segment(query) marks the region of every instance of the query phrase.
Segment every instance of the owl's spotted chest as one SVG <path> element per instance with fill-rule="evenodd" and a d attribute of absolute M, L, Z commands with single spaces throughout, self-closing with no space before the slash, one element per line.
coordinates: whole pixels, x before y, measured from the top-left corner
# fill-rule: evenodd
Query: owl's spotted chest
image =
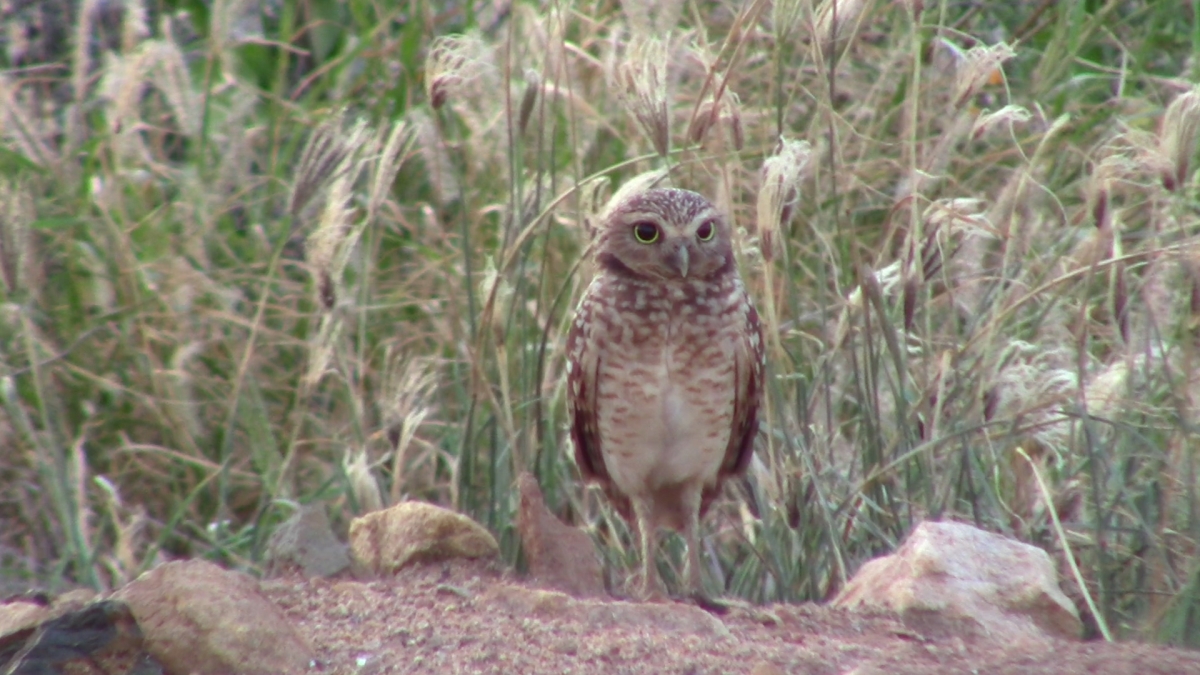
<path fill-rule="evenodd" d="M 739 315 L 741 285 L 734 277 L 725 282 L 675 282 L 653 285 L 627 281 L 612 281 L 601 295 L 608 299 L 593 308 L 593 328 L 608 345 L 607 353 L 621 356 L 599 364 L 597 375 L 598 423 L 606 463 L 615 482 L 626 493 L 641 493 L 696 480 L 708 485 L 715 482 L 731 433 L 735 385 L 734 353 L 736 337 L 746 318 Z"/>

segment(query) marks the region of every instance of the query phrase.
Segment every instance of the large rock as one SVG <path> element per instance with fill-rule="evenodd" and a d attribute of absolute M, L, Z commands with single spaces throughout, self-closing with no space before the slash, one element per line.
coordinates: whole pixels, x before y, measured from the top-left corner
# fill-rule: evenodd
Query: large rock
<path fill-rule="evenodd" d="M 299 636 L 278 607 L 261 595 L 257 581 L 243 574 L 227 571 L 202 559 L 163 564 L 144 574 L 112 596 L 128 604 L 144 636 L 146 650 L 172 673 L 263 675 L 275 673 L 299 673 L 307 670 L 314 655 L 310 647 Z"/>
<path fill-rule="evenodd" d="M 835 606 L 847 608 L 868 607 L 896 611 L 907 621 L 939 623 L 946 626 L 965 626 L 975 634 L 1000 640 L 1042 639 L 1047 634 L 1078 640 L 1082 628 L 1077 609 L 1058 587 L 1054 564 L 1042 549 L 956 522 L 926 522 L 919 525 L 896 553 L 870 561 L 864 565 L 834 601 Z"/>
<path fill-rule="evenodd" d="M 565 592 L 576 597 L 596 597 L 605 595 L 603 571 L 592 541 L 582 530 L 564 524 L 546 508 L 541 491 L 535 478 L 529 472 L 523 472 L 518 479 L 520 498 L 517 525 L 531 577 L 539 585 Z"/>
<path fill-rule="evenodd" d="M 410 562 L 443 560 L 453 558 L 478 558 L 496 556 L 500 550 L 496 541 L 488 531 L 467 517 L 441 507 L 421 502 L 404 502 L 390 508 L 367 514 L 352 521 L 349 534 L 351 551 L 354 558 L 377 574 L 391 574 Z"/>

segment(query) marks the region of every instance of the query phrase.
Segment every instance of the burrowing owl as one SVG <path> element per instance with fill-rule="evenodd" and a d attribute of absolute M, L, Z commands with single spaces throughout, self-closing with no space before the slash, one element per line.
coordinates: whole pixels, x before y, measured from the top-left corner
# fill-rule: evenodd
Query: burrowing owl
<path fill-rule="evenodd" d="M 687 543 L 688 591 L 702 598 L 698 524 L 725 479 L 744 470 L 750 461 L 757 429 L 764 363 L 763 342 L 759 320 L 736 269 L 729 224 L 709 201 L 697 193 L 679 189 L 653 189 L 630 196 L 614 207 L 596 232 L 595 255 L 597 274 L 578 306 L 567 344 L 570 427 L 577 463 L 583 478 L 598 482 L 618 512 L 636 526 L 642 557 L 643 597 L 657 596 L 660 588 L 654 560 L 658 528 L 681 531 Z"/>

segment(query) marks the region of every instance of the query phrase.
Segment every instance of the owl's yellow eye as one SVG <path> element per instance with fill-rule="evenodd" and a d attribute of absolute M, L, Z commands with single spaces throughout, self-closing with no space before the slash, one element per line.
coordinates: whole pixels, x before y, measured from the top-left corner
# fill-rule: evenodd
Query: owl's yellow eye
<path fill-rule="evenodd" d="M 715 233 L 715 227 L 713 221 L 709 220 L 704 222 L 697 228 L 696 233 L 700 241 L 706 242 L 711 240 Z"/>
<path fill-rule="evenodd" d="M 648 221 L 643 221 L 634 224 L 633 229 L 634 235 L 638 242 L 645 244 L 651 244 L 658 240 L 659 236 L 659 229 L 657 225 Z"/>

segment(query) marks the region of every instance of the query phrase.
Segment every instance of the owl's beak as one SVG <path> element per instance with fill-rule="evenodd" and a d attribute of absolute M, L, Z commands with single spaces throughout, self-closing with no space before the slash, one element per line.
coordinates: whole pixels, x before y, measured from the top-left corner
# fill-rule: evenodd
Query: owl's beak
<path fill-rule="evenodd" d="M 687 245 L 679 248 L 679 249 L 675 259 L 676 266 L 682 278 L 686 278 L 688 273 L 689 263 L 689 253 Z"/>

